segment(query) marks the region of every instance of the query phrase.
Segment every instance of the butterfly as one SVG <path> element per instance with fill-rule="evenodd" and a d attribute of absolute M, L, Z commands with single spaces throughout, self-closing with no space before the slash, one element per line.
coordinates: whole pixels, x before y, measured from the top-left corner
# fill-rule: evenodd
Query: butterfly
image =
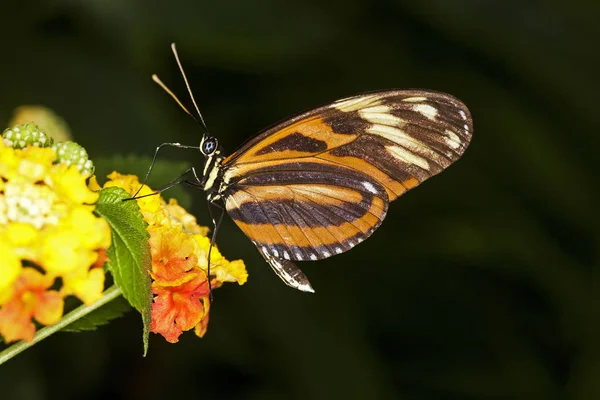
<path fill-rule="evenodd" d="M 305 292 L 314 292 L 310 282 L 295 262 L 320 260 L 346 252 L 370 236 L 384 220 L 390 203 L 409 190 L 442 171 L 462 156 L 469 144 L 473 133 L 473 123 L 468 109 L 459 99 L 447 94 L 426 90 L 387 90 L 351 96 L 297 115 L 263 131 L 244 143 L 229 156 L 225 156 L 215 137 L 210 136 L 193 96 L 173 43 L 172 49 L 189 93 L 205 131 L 200 142 L 199 149 L 205 159 L 201 173 L 192 167 L 193 180 L 179 179 L 164 188 L 185 182 L 205 191 L 214 225 L 213 244 L 224 213 L 214 219 L 212 207 L 224 209 L 255 246 L 273 270 L 287 285 Z M 172 92 L 154 75 L 153 79 L 166 90 L 189 115 L 193 117 Z M 198 149 L 198 146 L 185 146 L 178 143 L 165 143 L 157 148 L 153 161 L 162 145 Z"/>

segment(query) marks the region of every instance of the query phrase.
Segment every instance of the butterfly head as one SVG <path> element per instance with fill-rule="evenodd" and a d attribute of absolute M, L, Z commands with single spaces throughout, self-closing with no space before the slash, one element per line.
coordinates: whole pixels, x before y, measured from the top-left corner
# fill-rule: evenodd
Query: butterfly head
<path fill-rule="evenodd" d="M 218 142 L 217 138 L 206 135 L 204 135 L 201 141 L 199 146 L 200 150 L 205 157 L 213 157 L 217 152 L 218 154 Z"/>

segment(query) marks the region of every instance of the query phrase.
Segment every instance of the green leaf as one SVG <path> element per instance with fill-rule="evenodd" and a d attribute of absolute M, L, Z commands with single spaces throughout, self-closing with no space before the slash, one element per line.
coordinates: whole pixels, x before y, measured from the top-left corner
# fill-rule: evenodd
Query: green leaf
<path fill-rule="evenodd" d="M 106 180 L 106 176 L 114 171 L 124 174 L 132 174 L 137 175 L 141 181 L 147 172 L 152 160 L 152 157 L 132 155 L 115 155 L 111 157 L 102 157 L 94 158 L 95 168 L 95 173 L 101 186 Z M 179 175 L 191 166 L 186 162 L 165 160 L 157 160 L 150 175 L 147 183 L 150 188 L 157 189 L 179 177 Z M 174 198 L 178 201 L 181 206 L 187 209 L 191 207 L 192 201 L 190 193 L 184 189 L 184 185 L 179 185 L 170 189 L 162 194 L 165 199 Z"/>
<path fill-rule="evenodd" d="M 107 264 L 108 268 L 127 301 L 137 310 L 141 312 L 144 327 L 143 332 L 144 356 L 147 352 L 149 331 L 151 317 L 151 292 L 149 271 L 151 262 L 150 248 L 148 243 L 149 235 L 146 230 L 147 224 L 143 220 L 136 201 L 122 201 L 131 197 L 123 188 L 111 187 L 100 191 L 100 196 L 96 206 L 95 213 L 105 219 L 111 227 L 112 237 L 112 244 L 107 253 L 109 260 Z"/>
<path fill-rule="evenodd" d="M 62 331 L 67 332 L 92 331 L 98 327 L 107 324 L 112 320 L 121 317 L 132 309 L 128 301 L 123 297 L 118 297 L 118 298 L 87 315 L 66 326 Z"/>

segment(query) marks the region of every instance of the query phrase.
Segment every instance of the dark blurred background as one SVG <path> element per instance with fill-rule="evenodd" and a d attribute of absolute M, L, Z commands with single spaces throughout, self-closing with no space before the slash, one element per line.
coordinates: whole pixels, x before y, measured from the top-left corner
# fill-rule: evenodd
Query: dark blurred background
<path fill-rule="evenodd" d="M 598 178 L 598 3 L 581 1 L 429 1 L 413 2 L 364 0 L 285 2 L 272 1 L 26 0 L 1 3 L 0 121 L 8 121 L 14 107 L 24 104 L 44 104 L 65 118 L 78 142 L 85 146 L 94 161 L 131 153 L 150 156 L 158 143 L 171 141 L 197 145 L 202 131 L 149 78 L 155 72 L 189 104 L 168 44 L 175 40 L 207 124 L 228 151 L 265 126 L 300 111 L 364 91 L 391 88 L 429 88 L 454 94 L 472 109 L 476 135 L 462 160 L 442 174 L 393 203 L 385 223 L 369 240 L 350 252 L 327 260 L 302 265 L 317 291 L 313 296 L 294 291 L 281 282 L 230 219 L 224 222 L 218 244 L 228 259 L 244 258 L 251 277 L 244 287 L 229 285 L 217 291 L 208 333 L 202 340 L 187 332 L 174 346 L 152 334 L 148 358 L 142 358 L 140 318 L 132 312 L 93 333 L 58 333 L 0 367 L 0 396 L 4 399 L 135 398 L 350 399 L 600 399 L 600 325 L 598 273 Z M 162 157 L 200 164 L 198 152 L 169 150 Z M 202 224 L 209 224 L 203 192 L 194 195 L 193 209 Z"/>

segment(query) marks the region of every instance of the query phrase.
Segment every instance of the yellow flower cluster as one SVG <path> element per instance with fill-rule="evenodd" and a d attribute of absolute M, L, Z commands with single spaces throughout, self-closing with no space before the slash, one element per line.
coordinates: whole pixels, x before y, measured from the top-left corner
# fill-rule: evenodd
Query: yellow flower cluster
<path fill-rule="evenodd" d="M 21 339 L 32 340 L 35 330 L 32 318 L 43 324 L 54 324 L 62 315 L 65 295 L 74 295 L 88 305 L 101 298 L 104 284 L 104 274 L 99 261 L 110 244 L 110 230 L 107 222 L 92 213 L 98 194 L 87 187 L 86 176 L 75 167 L 55 162 L 57 157 L 56 152 L 51 148 L 27 147 L 21 150 L 6 146 L 0 139 L 0 334 L 7 342 Z"/>
<path fill-rule="evenodd" d="M 229 261 L 221 255 L 215 245 L 212 249 L 210 263 L 210 277 L 207 276 L 208 256 L 211 241 L 207 236 L 208 228 L 198 225 L 194 216 L 190 214 L 173 199 L 167 203 L 158 194 L 137 199 L 143 218 L 149 225 L 147 229 L 150 234 L 150 246 L 152 258 L 152 289 L 154 296 L 153 302 L 151 330 L 162 335 L 170 342 L 176 342 L 183 331 L 194 329 L 196 334 L 201 337 L 205 333 L 208 321 L 209 299 L 208 278 L 214 290 L 225 282 L 236 282 L 241 285 L 246 282 L 248 275 L 242 260 Z M 135 175 L 122 175 L 113 171 L 104 187 L 119 186 L 132 195 L 139 189 L 141 184 Z M 149 187 L 144 185 L 137 196 L 148 195 L 154 193 Z M 93 177 L 90 187 L 100 188 Z"/>

